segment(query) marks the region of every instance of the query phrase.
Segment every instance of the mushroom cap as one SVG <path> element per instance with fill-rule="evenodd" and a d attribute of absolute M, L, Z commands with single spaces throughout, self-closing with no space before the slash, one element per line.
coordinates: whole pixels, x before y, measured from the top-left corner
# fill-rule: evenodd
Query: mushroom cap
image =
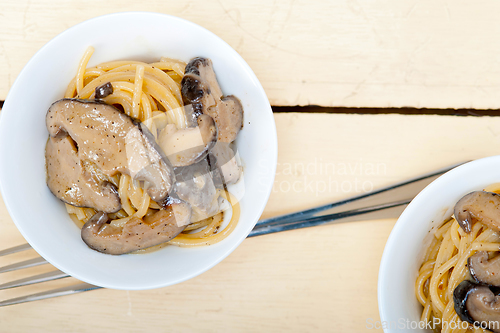
<path fill-rule="evenodd" d="M 468 267 L 471 275 L 476 282 L 492 286 L 496 286 L 500 287 L 500 256 L 496 256 L 495 258 L 489 259 L 487 251 L 480 251 L 475 253 L 475 254 L 468 258 Z"/>
<path fill-rule="evenodd" d="M 495 295 L 489 287 L 465 280 L 460 283 L 455 289 L 453 293 L 454 305 L 455 310 L 461 320 L 468 322 L 476 326 L 480 326 L 488 329 L 494 332 L 500 332 L 500 296 Z"/>
<path fill-rule="evenodd" d="M 45 156 L 46 158 L 47 184 L 51 192 L 62 201 L 71 205 L 79 207 L 91 207 L 104 212 L 111 213 L 118 212 L 121 208 L 121 202 L 116 188 L 113 184 L 94 174 L 89 168 L 85 168 L 84 163 L 79 159 L 77 149 L 71 137 L 67 135 L 60 137 L 49 137 L 46 145 Z"/>
<path fill-rule="evenodd" d="M 223 94 L 218 83 L 215 72 L 213 69 L 213 65 L 212 61 L 208 58 L 200 57 L 195 57 L 189 61 L 186 65 L 185 70 L 185 74 L 193 74 L 194 78 L 198 77 L 202 79 L 207 88 L 211 90 L 207 91 L 217 98 L 221 98 Z M 200 93 L 198 90 L 198 94 Z"/>
<path fill-rule="evenodd" d="M 191 215 L 191 209 L 188 204 L 179 200 L 172 199 L 165 208 L 141 219 L 134 216 L 122 227 L 118 227 L 108 223 L 108 215 L 102 212 L 99 212 L 89 219 L 82 228 L 81 233 L 82 240 L 91 248 L 102 253 L 118 255 L 128 253 L 167 242 L 174 238 L 181 232 L 190 221 Z"/>
<path fill-rule="evenodd" d="M 232 95 L 230 95 L 223 98 L 220 103 L 217 104 L 217 107 L 212 107 L 208 108 L 207 113 L 214 118 L 219 129 L 219 134 L 218 141 L 229 143 L 235 140 L 239 132 L 243 126 L 243 108 L 239 99 Z"/>
<path fill-rule="evenodd" d="M 203 114 L 210 115 L 215 121 L 219 131 L 217 140 L 229 143 L 233 141 L 236 137 L 243 125 L 243 108 L 240 101 L 236 97 L 232 96 L 223 97 L 222 92 L 218 83 L 216 77 L 211 60 L 206 58 L 194 58 L 186 65 L 185 74 L 181 82 L 181 92 L 185 105 L 192 105 L 193 109 L 192 114 L 196 116 Z M 188 122 L 191 117 L 188 116 Z"/>
<path fill-rule="evenodd" d="M 118 173 L 127 174 L 135 180 L 140 180 L 144 182 L 144 186 L 151 198 L 155 201 L 160 202 L 166 199 L 175 181 L 173 169 L 156 144 L 153 136 L 146 127 L 140 123 L 136 123 L 129 117 L 112 106 L 97 101 L 85 101 L 74 99 L 62 99 L 52 104 L 47 113 L 46 120 L 47 128 L 51 137 L 55 137 L 69 135 L 74 142 L 78 152 L 78 156 L 81 161 L 89 161 L 96 165 L 104 175 L 111 177 Z"/>
<path fill-rule="evenodd" d="M 472 230 L 472 225 L 477 221 L 481 222 L 496 231 L 500 232 L 500 195 L 496 193 L 483 191 L 475 191 L 466 195 L 459 200 L 455 206 L 454 213 L 455 218 L 464 231 L 468 233 Z"/>

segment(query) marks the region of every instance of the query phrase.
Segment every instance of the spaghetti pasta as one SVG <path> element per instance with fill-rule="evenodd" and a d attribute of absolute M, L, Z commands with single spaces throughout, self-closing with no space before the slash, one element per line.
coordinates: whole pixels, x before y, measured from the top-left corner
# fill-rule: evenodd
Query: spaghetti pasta
<path fill-rule="evenodd" d="M 111 94 L 102 98 L 105 103 L 116 106 L 129 116 L 142 122 L 148 127 L 156 138 L 157 127 L 172 124 L 178 129 L 183 129 L 187 127 L 187 121 L 183 106 L 181 91 L 181 82 L 186 64 L 180 61 L 162 57 L 159 62 L 147 63 L 136 61 L 115 61 L 103 63 L 93 67 L 87 68 L 94 49 L 90 46 L 84 54 L 79 64 L 75 78 L 70 82 L 65 93 L 64 98 L 95 99 L 95 89 L 109 82 L 113 89 Z M 224 212 L 190 224 L 184 231 L 168 243 L 176 246 L 191 247 L 209 245 L 219 242 L 230 234 L 235 228 L 239 218 L 239 205 L 235 197 L 225 190 L 219 191 L 220 200 L 225 200 L 230 203 L 231 211 L 231 217 L 226 226 L 222 227 L 224 223 Z M 124 174 L 119 174 L 109 179 L 101 179 L 116 184 L 121 203 L 121 208 L 118 212 L 109 214 L 111 226 L 122 227 L 131 219 L 135 217 L 140 219 L 146 216 L 153 214 L 162 208 L 128 175 Z M 71 217 L 80 227 L 97 212 L 91 208 L 79 208 L 66 203 L 66 208 Z M 161 120 L 168 122 L 161 124 L 154 119 L 159 115 L 165 115 Z"/>
<path fill-rule="evenodd" d="M 468 258 L 478 251 L 488 251 L 498 254 L 500 250 L 500 235 L 489 227 L 479 222 L 475 222 L 470 233 L 466 233 L 460 226 L 457 220 L 453 217 L 436 230 L 430 245 L 426 250 L 423 262 L 419 270 L 415 285 L 415 291 L 416 297 L 423 308 L 420 320 L 427 323 L 440 323 L 434 327 L 436 332 L 490 332 L 480 327 L 470 324 L 461 320 L 455 311 L 453 294 L 455 289 L 461 282 L 470 278 L 468 266 Z M 500 193 L 500 185 L 496 184 L 485 188 L 485 191 Z"/>

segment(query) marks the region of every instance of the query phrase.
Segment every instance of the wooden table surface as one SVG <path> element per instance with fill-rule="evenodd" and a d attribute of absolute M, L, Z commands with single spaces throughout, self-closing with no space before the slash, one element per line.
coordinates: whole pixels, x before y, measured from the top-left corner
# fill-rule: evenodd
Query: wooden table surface
<path fill-rule="evenodd" d="M 0 15 L 0 101 L 4 100 L 18 73 L 35 52 L 58 33 L 86 19 L 118 11 L 140 10 L 166 13 L 190 20 L 214 32 L 239 52 L 260 79 L 273 106 L 314 105 L 318 106 L 387 108 L 391 107 L 499 109 L 500 105 L 500 52 L 498 15 L 500 3 L 492 0 L 464 1 L 411 0 L 267 1 L 218 0 L 190 1 L 157 0 L 129 1 L 2 0 Z M 0 332 L 261 332 L 371 332 L 369 323 L 380 320 L 377 305 L 377 277 L 381 256 L 395 219 L 324 226 L 247 239 L 224 261 L 204 274 L 178 285 L 150 291 L 121 291 L 104 289 L 81 294 L 0 308 Z M 279 156 L 275 185 L 262 217 L 269 217 L 341 199 L 462 161 L 494 155 L 500 151 L 500 118 L 386 114 L 382 108 L 380 115 L 290 112 L 275 113 L 279 145 Z M 25 243 L 0 200 L 0 249 Z M 1 266 L 34 254 L 22 254 L 0 259 Z M 20 294 L 15 290 L 0 291 L 0 300 Z M 0 276 L 0 283 L 16 277 L 18 273 L 6 273 Z M 38 287 L 27 287 L 22 293 L 34 292 Z M 49 284 L 54 287 L 66 282 L 54 281 Z"/>

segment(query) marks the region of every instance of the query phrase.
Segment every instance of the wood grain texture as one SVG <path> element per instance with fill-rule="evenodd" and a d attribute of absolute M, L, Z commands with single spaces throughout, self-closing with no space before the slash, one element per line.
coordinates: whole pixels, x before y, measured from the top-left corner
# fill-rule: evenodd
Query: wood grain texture
<path fill-rule="evenodd" d="M 99 15 L 120 11 L 154 11 L 178 16 L 194 22 L 212 31 L 226 41 L 242 55 L 256 73 L 273 105 L 306 105 L 364 107 L 399 107 L 403 106 L 437 108 L 500 108 L 500 65 L 497 59 L 500 49 L 500 44 L 495 42 L 500 30 L 497 18 L 500 7 L 500 2 L 492 0 L 465 1 L 431 0 L 341 0 L 337 1 L 321 0 L 312 1 L 300 0 L 253 1 L 233 0 L 189 0 L 185 1 L 163 0 L 132 1 L 128 0 L 90 1 L 42 0 L 3 0 L 0 15 L 0 100 L 5 99 L 9 89 L 22 68 L 38 49 L 59 33 L 78 23 Z"/>
<path fill-rule="evenodd" d="M 77 295 L 0 308 L 0 332 L 155 332 L 160 331 L 187 332 L 369 332 L 367 320 L 379 321 L 377 306 L 377 283 L 378 269 L 384 245 L 396 220 L 378 220 L 318 227 L 281 233 L 248 239 L 223 262 L 200 276 L 175 286 L 147 291 L 133 291 L 99 290 Z M 376 188 L 458 162 L 497 154 L 500 149 L 500 118 L 484 118 L 436 116 L 294 114 L 275 114 L 279 143 L 279 162 L 274 190 L 264 213 L 267 217 L 316 205 L 356 194 L 372 186 Z M 0 246 L 4 248 L 24 243 L 2 202 L 0 208 Z M 33 287 L 22 291 L 0 291 L 0 299 L 37 290 Z M 27 253 L 14 258 L 0 258 L 0 265 L 34 254 Z M 0 284 L 18 275 L 7 273 L 0 276 Z M 61 284 L 56 280 L 51 287 Z M 310 185 L 318 191 L 311 192 Z"/>

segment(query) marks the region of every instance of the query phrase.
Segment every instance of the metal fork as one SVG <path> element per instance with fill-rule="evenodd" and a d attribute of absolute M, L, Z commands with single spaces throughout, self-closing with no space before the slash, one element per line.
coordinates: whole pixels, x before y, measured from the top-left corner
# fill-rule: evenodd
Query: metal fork
<path fill-rule="evenodd" d="M 370 192 L 314 208 L 259 221 L 249 235 L 251 237 L 289 230 L 311 227 L 325 224 L 349 222 L 373 219 L 392 218 L 397 218 L 404 209 L 419 192 L 439 176 L 464 163 L 460 163 L 412 179 Z M 0 306 L 10 305 L 77 293 L 102 288 L 86 283 L 79 284 L 1 301 Z M 0 285 L 0 290 L 30 285 L 69 277 L 70 275 L 58 270 L 5 283 Z M 43 257 L 38 257 L 0 268 L 0 273 L 12 271 L 49 263 Z M 0 252 L 0 257 L 31 249 L 30 244 L 23 244 Z"/>

